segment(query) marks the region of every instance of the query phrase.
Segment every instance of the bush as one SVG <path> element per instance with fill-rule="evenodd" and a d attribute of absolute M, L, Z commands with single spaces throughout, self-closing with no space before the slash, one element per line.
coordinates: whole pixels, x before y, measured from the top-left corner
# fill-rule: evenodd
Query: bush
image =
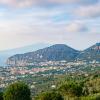
<path fill-rule="evenodd" d="M 92 95 L 93 94 L 100 93 L 100 78 L 98 78 L 96 79 L 90 80 L 85 83 L 84 86 L 84 91 L 87 91 L 87 95 Z"/>
<path fill-rule="evenodd" d="M 0 100 L 3 100 L 3 94 L 4 93 L 0 92 Z"/>
<path fill-rule="evenodd" d="M 64 100 L 61 94 L 56 92 L 45 92 L 47 93 L 43 93 L 39 95 L 36 99 L 37 100 Z"/>
<path fill-rule="evenodd" d="M 59 91 L 64 95 L 73 96 L 77 96 L 78 97 L 82 95 L 82 88 L 81 84 L 78 84 L 74 82 L 69 82 L 67 83 L 66 83 L 60 86 Z"/>
<path fill-rule="evenodd" d="M 30 93 L 30 89 L 29 88 L 25 83 L 21 82 L 18 82 L 14 83 L 9 86 L 8 87 L 4 93 L 4 100 L 31 100 Z"/>

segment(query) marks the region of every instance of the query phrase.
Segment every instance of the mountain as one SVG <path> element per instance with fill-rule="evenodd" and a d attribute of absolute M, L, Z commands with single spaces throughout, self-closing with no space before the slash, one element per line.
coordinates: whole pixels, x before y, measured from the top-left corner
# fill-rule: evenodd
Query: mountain
<path fill-rule="evenodd" d="M 78 51 L 64 44 L 60 44 L 52 45 L 52 46 L 41 49 L 34 51 L 33 49 L 33 52 L 30 52 L 22 54 L 17 54 L 8 58 L 7 63 L 7 64 L 12 65 L 18 66 L 31 64 L 32 63 L 36 63 L 50 61 L 59 61 L 63 60 L 70 61 L 75 61 L 77 60 L 86 61 L 90 62 L 88 61 L 96 61 L 100 62 L 100 43 L 96 43 L 96 44 L 82 51 Z"/>
<path fill-rule="evenodd" d="M 14 65 L 28 65 L 26 64 L 37 62 L 38 64 L 38 62 L 53 61 L 60 61 L 62 60 L 71 61 L 75 60 L 76 57 L 79 53 L 80 52 L 66 45 L 62 44 L 58 44 L 42 49 L 32 52 L 25 53 L 23 54 L 19 54 L 12 56 L 9 58 L 8 57 L 7 64 Z"/>
<path fill-rule="evenodd" d="M 42 48 L 49 46 L 50 46 L 50 44 L 38 43 L 39 44 L 35 44 L 23 47 L 12 49 L 10 50 L 0 51 L 0 66 L 6 66 L 6 62 L 9 57 L 16 54 L 22 54 L 22 53 L 35 51 Z"/>
<path fill-rule="evenodd" d="M 96 44 L 90 47 L 83 51 L 77 56 L 77 60 L 81 60 L 92 61 L 99 61 L 100 63 L 100 43 L 96 43 Z"/>

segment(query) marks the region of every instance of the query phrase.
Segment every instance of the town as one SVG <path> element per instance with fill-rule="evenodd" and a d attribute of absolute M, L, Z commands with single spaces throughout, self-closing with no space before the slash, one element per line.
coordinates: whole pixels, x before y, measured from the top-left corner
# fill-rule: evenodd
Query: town
<path fill-rule="evenodd" d="M 88 76 L 88 71 L 98 71 L 99 68 L 100 70 L 100 63 L 96 61 L 89 62 L 79 61 L 74 62 L 60 61 L 50 61 L 46 62 L 42 62 L 34 65 L 29 64 L 31 65 L 25 66 L 12 66 L 4 67 L 0 67 L 0 88 L 1 90 L 8 86 L 9 84 L 19 80 L 23 80 L 27 81 L 24 79 L 28 79 L 30 77 L 34 77 L 41 76 L 45 77 L 46 76 L 63 74 L 64 76 L 64 74 L 73 73 L 83 74 L 86 76 Z M 31 85 L 29 82 L 31 88 L 33 88 L 36 86 L 32 84 L 36 83 L 34 80 L 31 80 L 31 84 L 32 83 Z"/>

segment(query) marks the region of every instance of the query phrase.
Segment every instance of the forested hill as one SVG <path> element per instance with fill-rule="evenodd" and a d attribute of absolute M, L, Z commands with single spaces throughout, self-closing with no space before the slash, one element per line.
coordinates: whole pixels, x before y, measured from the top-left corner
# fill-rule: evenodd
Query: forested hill
<path fill-rule="evenodd" d="M 32 63 L 36 62 L 36 63 L 40 62 L 53 61 L 58 61 L 65 60 L 69 62 L 72 61 L 80 60 L 83 61 L 96 61 L 100 62 L 100 43 L 96 43 L 96 44 L 82 51 L 79 51 L 72 48 L 64 44 L 58 44 L 42 49 L 37 50 L 37 51 L 25 53 L 23 54 L 19 54 L 12 56 L 9 58 L 8 57 L 7 64 L 14 65 L 27 65 L 28 63 Z"/>
<path fill-rule="evenodd" d="M 7 62 L 8 64 L 12 64 L 17 63 L 15 64 L 22 62 L 27 63 L 36 62 L 51 61 L 59 61 L 64 60 L 71 61 L 75 60 L 76 57 L 80 52 L 66 45 L 62 44 L 58 44 L 42 49 L 36 51 L 23 54 L 18 54 L 13 56 L 9 58 Z"/>
<path fill-rule="evenodd" d="M 95 60 L 100 62 L 100 43 L 96 43 L 96 44 L 88 48 L 80 53 L 77 57 L 77 59 L 82 60 L 91 61 Z"/>

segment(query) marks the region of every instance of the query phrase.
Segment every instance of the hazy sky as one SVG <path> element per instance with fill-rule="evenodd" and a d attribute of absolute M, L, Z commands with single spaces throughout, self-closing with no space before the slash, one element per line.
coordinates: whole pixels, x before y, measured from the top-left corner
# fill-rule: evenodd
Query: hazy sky
<path fill-rule="evenodd" d="M 71 46 L 76 49 L 82 49 L 86 48 L 91 45 L 95 44 L 96 42 L 100 42 L 100 0 L 0 0 L 0 50 L 9 49 L 23 46 L 38 43 L 46 43 L 50 44 L 63 43 Z"/>

